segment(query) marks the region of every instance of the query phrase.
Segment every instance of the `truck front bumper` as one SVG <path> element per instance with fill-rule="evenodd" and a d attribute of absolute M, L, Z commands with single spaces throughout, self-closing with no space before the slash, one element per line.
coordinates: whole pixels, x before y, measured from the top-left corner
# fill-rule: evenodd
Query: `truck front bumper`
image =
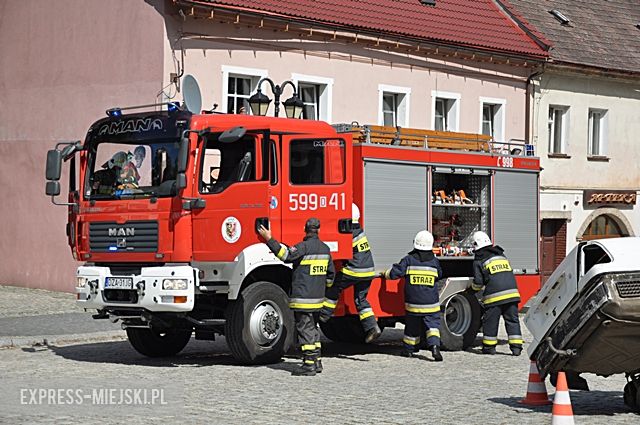
<path fill-rule="evenodd" d="M 76 296 L 78 305 L 87 309 L 107 310 L 116 309 L 143 309 L 153 312 L 188 312 L 193 310 L 195 298 L 195 288 L 198 283 L 198 270 L 188 265 L 168 265 L 170 266 L 141 267 L 139 274 L 133 274 L 113 273 L 109 267 L 99 266 L 82 266 L 77 269 Z"/>

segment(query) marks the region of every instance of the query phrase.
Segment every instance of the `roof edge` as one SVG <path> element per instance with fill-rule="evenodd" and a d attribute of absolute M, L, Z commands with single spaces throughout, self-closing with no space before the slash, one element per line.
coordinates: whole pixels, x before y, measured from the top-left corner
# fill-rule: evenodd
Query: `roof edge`
<path fill-rule="evenodd" d="M 553 43 L 545 37 L 543 33 L 539 31 L 536 27 L 531 24 L 521 15 L 516 12 L 516 8 L 507 0 L 493 0 L 494 3 L 528 36 L 541 48 L 548 53 L 551 47 L 553 47 Z"/>

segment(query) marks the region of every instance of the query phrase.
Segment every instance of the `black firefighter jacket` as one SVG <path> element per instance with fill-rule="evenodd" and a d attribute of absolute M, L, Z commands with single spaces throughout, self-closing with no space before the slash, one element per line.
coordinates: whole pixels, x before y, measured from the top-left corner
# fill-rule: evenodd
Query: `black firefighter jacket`
<path fill-rule="evenodd" d="M 267 244 L 271 251 L 283 262 L 293 264 L 292 285 L 289 307 L 294 310 L 301 311 L 317 311 L 321 309 L 325 293 L 325 286 L 333 282 L 335 270 L 328 246 L 322 242 L 316 234 L 307 234 L 302 242 L 290 247 L 280 243 L 275 239 L 270 239 Z"/>
<path fill-rule="evenodd" d="M 405 283 L 404 287 L 405 297 L 405 308 L 407 313 L 421 315 L 432 313 L 440 312 L 439 293 L 435 283 L 442 275 L 442 270 L 439 261 L 434 255 L 432 251 L 423 251 L 414 249 L 398 263 L 393 265 L 385 274 L 386 278 L 395 279 L 405 277 Z"/>
<path fill-rule="evenodd" d="M 486 286 L 483 295 L 482 301 L 485 307 L 493 306 L 516 302 L 520 302 L 520 296 L 510 263 L 504 254 L 504 250 L 499 246 L 487 246 L 479 249 L 475 251 L 475 257 L 473 266 L 474 270 L 474 282 L 472 286 L 473 290 L 479 290 Z"/>
<path fill-rule="evenodd" d="M 363 229 L 360 228 L 359 224 L 355 223 L 352 232 L 352 249 L 353 258 L 347 261 L 341 272 L 352 280 L 360 280 L 364 281 L 371 280 L 375 277 L 375 273 L 373 257 L 371 252 L 369 243 Z"/>

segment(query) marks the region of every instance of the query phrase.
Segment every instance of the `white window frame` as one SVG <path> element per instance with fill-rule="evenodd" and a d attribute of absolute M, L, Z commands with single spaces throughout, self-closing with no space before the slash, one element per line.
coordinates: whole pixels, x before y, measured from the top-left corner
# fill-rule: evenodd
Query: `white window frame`
<path fill-rule="evenodd" d="M 251 78 L 252 80 L 252 85 L 251 96 L 257 91 L 257 85 L 259 80 L 268 76 L 268 71 L 264 69 L 251 68 L 223 65 L 221 66 L 222 76 L 222 90 L 221 111 L 226 113 L 228 109 L 228 80 L 230 76 L 238 77 Z M 273 94 L 270 95 L 268 91 L 263 93 L 273 99 Z M 250 114 L 251 110 L 246 112 Z"/>
<path fill-rule="evenodd" d="M 589 108 L 588 115 L 588 157 L 607 157 L 608 153 L 607 150 L 608 118 L 608 110 L 599 108 Z M 593 153 L 593 136 L 594 132 L 593 128 L 594 122 L 594 114 L 599 114 L 600 116 L 599 120 L 598 143 L 598 153 Z"/>
<path fill-rule="evenodd" d="M 553 147 L 555 140 L 551 140 L 555 132 L 555 112 L 553 115 L 553 127 L 550 132 L 548 129 L 547 142 L 548 153 L 553 155 L 554 154 L 566 155 L 568 152 L 569 128 L 570 116 L 570 107 L 565 105 L 549 104 L 547 112 L 547 130 L 549 125 L 550 120 L 548 116 L 551 110 L 558 110 L 563 111 L 562 118 L 562 126 L 560 130 L 560 151 L 554 151 Z"/>
<path fill-rule="evenodd" d="M 409 127 L 410 106 L 411 88 L 392 85 L 380 84 L 378 86 L 378 125 L 384 125 L 383 100 L 384 94 L 391 94 L 396 95 L 396 122 L 399 127 Z"/>
<path fill-rule="evenodd" d="M 431 108 L 432 112 L 431 119 L 431 129 L 435 130 L 436 108 L 436 100 L 437 98 L 454 101 L 447 115 L 447 121 L 449 125 L 449 129 L 445 129 L 442 131 L 450 131 L 455 132 L 459 131 L 460 119 L 460 110 L 461 94 L 452 92 L 438 91 L 433 90 L 431 93 Z"/>
<path fill-rule="evenodd" d="M 484 117 L 483 112 L 485 104 L 499 107 L 494 111 L 493 124 L 493 139 L 497 142 L 505 142 L 505 125 L 506 103 L 506 99 L 496 98 L 480 97 L 479 100 L 480 105 L 479 124 L 479 134 L 483 134 L 483 123 Z"/>
<path fill-rule="evenodd" d="M 334 82 L 333 78 L 309 75 L 295 73 L 291 73 L 291 80 L 298 90 L 300 83 L 307 84 L 311 84 L 320 86 L 318 112 L 319 120 L 331 123 L 332 121 L 332 95 Z"/>

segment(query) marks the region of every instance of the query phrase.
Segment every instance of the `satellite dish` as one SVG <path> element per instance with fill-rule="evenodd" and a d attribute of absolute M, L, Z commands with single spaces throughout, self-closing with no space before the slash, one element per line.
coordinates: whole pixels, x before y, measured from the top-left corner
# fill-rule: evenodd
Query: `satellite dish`
<path fill-rule="evenodd" d="M 202 106 L 202 101 L 201 92 L 198 84 L 196 79 L 192 75 L 188 74 L 183 78 L 182 83 L 183 98 L 187 110 L 193 113 L 200 113 Z"/>

